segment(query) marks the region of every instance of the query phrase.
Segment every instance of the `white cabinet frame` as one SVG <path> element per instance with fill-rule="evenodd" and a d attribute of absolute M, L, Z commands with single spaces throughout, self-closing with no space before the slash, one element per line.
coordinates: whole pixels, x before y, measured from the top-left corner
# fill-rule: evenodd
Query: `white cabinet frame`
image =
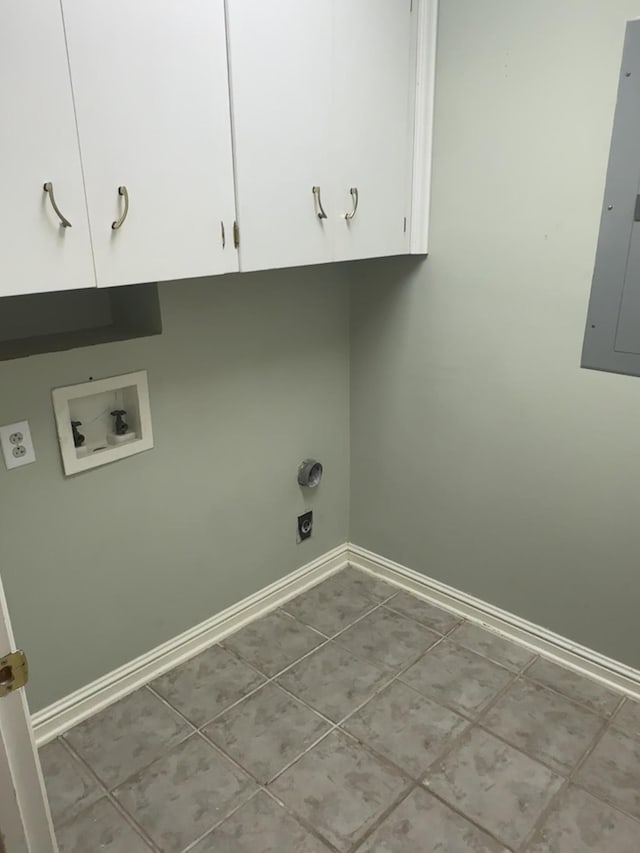
<path fill-rule="evenodd" d="M 438 15 L 438 0 L 411 0 L 417 4 L 416 53 L 414 144 L 410 246 L 410 254 L 427 254 L 429 246 L 430 202 L 432 175 L 432 154 L 434 111 Z"/>

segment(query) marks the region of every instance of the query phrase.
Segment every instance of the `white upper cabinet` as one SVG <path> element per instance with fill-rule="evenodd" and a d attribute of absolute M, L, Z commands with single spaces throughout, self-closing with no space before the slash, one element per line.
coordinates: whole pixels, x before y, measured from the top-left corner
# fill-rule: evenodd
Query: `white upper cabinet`
<path fill-rule="evenodd" d="M 238 216 L 241 231 L 240 252 L 241 270 L 250 270 L 318 263 L 331 260 L 333 252 L 330 222 L 316 215 L 321 212 L 319 205 L 328 203 L 331 168 L 327 155 L 331 142 L 331 98 L 332 36 L 330 2 L 305 3 L 298 0 L 270 0 L 258 3 L 253 0 L 228 0 L 228 19 Z M 312 192 L 318 186 L 319 199 Z"/>
<path fill-rule="evenodd" d="M 305 4 L 292 0 L 227 0 L 238 215 L 241 230 L 240 269 L 248 270 L 425 251 L 426 239 L 412 239 L 412 211 L 427 203 L 433 52 L 436 0 L 327 0 Z M 429 62 L 421 61 L 423 102 L 416 116 L 416 74 L 418 33 L 421 51 L 429 53 Z M 419 153 L 421 186 L 413 187 L 416 120 L 422 133 Z M 426 228 L 426 215 L 419 225 Z"/>
<path fill-rule="evenodd" d="M 95 281 L 81 168 L 61 13 L 57 0 L 22 0 L 0 3 L 0 184 L 1 188 L 0 221 L 0 296 L 96 286 Z M 44 191 L 44 184 L 49 184 L 49 192 Z"/>
<path fill-rule="evenodd" d="M 0 295 L 97 286 L 112 286 L 426 251 L 437 0 L 108 0 L 6 0 L 0 3 L 0 174 Z"/>
<path fill-rule="evenodd" d="M 235 214 L 224 0 L 62 0 L 98 286 L 109 286 L 207 275 L 237 270 L 238 262 L 232 239 Z"/>
<path fill-rule="evenodd" d="M 330 214 L 337 218 L 334 260 L 344 260 L 408 253 L 413 146 L 413 122 L 415 98 L 414 77 L 413 15 L 408 0 L 334 0 L 333 42 L 332 143 L 332 192 L 330 200 Z"/>

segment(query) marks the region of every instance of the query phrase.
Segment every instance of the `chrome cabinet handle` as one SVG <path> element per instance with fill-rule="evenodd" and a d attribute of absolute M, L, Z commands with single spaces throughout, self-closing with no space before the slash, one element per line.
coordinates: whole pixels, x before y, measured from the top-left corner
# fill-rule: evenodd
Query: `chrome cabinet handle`
<path fill-rule="evenodd" d="M 126 186 L 118 186 L 118 194 L 124 198 L 124 208 L 120 217 L 116 220 L 112 222 L 111 227 L 114 230 L 118 230 L 123 224 L 128 214 L 129 208 L 129 195 Z"/>
<path fill-rule="evenodd" d="M 351 187 L 350 192 L 353 202 L 353 208 L 351 212 L 345 214 L 345 220 L 351 220 L 355 217 L 358 207 L 359 196 L 357 187 Z"/>
<path fill-rule="evenodd" d="M 321 201 L 320 186 L 313 186 L 312 190 L 314 197 L 314 203 L 317 216 L 320 219 L 326 219 L 328 218 Z"/>
<path fill-rule="evenodd" d="M 72 227 L 71 222 L 63 215 L 56 202 L 52 182 L 46 182 L 43 186 L 44 193 L 47 193 L 53 208 L 60 221 L 63 228 Z"/>

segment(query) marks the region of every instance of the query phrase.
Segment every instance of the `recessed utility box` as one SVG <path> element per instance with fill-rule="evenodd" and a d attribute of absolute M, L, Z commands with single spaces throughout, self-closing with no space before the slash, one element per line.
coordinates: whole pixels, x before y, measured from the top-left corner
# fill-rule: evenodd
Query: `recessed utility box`
<path fill-rule="evenodd" d="M 152 448 L 153 442 L 147 376 L 146 370 L 54 389 L 52 396 L 62 460 L 66 475 L 71 475 L 133 455 Z"/>

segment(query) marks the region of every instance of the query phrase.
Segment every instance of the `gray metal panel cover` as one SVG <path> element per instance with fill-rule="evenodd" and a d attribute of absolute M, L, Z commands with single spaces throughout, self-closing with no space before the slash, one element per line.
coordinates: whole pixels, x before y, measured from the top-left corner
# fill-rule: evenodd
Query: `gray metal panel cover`
<path fill-rule="evenodd" d="M 636 203 L 640 190 L 640 19 L 627 24 L 624 50 L 596 259 L 581 362 L 583 367 L 640 376 L 640 223 L 635 222 Z"/>

